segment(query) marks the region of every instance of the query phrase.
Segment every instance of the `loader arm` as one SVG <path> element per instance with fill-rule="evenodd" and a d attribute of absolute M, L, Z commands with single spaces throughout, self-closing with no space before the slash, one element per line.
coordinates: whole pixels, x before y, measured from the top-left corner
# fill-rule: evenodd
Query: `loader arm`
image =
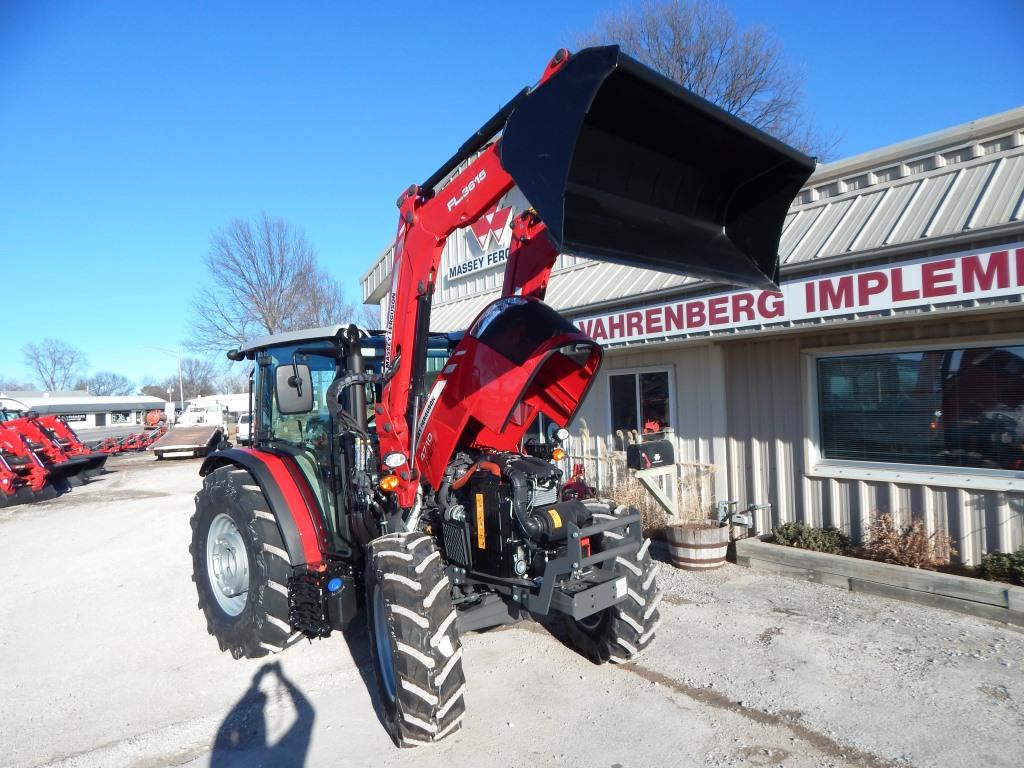
<path fill-rule="evenodd" d="M 381 459 L 400 453 L 404 461 L 387 463 L 399 479 L 394 491 L 399 506 L 407 511 L 415 504 L 422 477 L 416 455 L 419 435 L 439 397 L 433 392 L 428 404 L 423 387 L 431 305 L 443 249 L 452 233 L 477 221 L 516 186 L 532 206 L 516 218 L 502 292 L 503 301 L 542 300 L 556 256 L 561 253 L 771 290 L 777 288 L 778 243 L 786 210 L 814 167 L 811 159 L 746 124 L 621 53 L 617 46 L 586 49 L 572 56 L 562 49 L 551 59 L 537 85 L 521 92 L 469 139 L 425 184 L 408 188 L 398 200 L 400 216 L 394 249 L 382 396 L 374 411 Z M 601 360 L 597 344 L 563 327 L 560 335 L 537 340 L 532 359 L 517 364 L 530 370 L 514 399 L 529 417 L 542 404 L 568 415 L 574 412 Z M 469 413 L 475 442 L 498 448 L 510 418 L 517 423 L 510 436 L 526 428 L 511 413 L 502 425 Z M 576 371 L 565 367 L 554 342 L 597 349 Z M 559 387 L 562 375 L 577 401 L 537 391 L 542 382 Z M 463 379 L 459 395 L 474 387 L 502 386 L 494 376 L 490 381 Z M 437 469 L 448 457 L 434 455 L 430 483 L 436 487 Z M 473 355 L 459 344 L 465 361 Z"/>
<path fill-rule="evenodd" d="M 515 185 L 511 176 L 502 168 L 496 143 L 490 145 L 434 197 L 424 198 L 418 187 L 410 188 L 400 202 L 400 223 L 394 251 L 393 280 L 388 309 L 388 337 L 384 364 L 389 377 L 375 411 L 381 457 L 398 451 L 407 458 L 403 488 L 398 493 L 399 503 L 405 508 L 414 502 L 418 476 L 412 449 L 416 442 L 415 430 L 422 405 L 423 381 L 431 305 L 440 261 L 448 237 L 457 230 L 475 222 Z M 544 235 L 545 225 L 533 214 L 526 212 L 516 220 L 502 295 L 531 295 L 542 299 L 557 251 Z"/>
<path fill-rule="evenodd" d="M 399 504 L 407 508 L 414 503 L 418 482 L 414 453 L 416 427 L 421 403 L 431 305 L 440 261 L 447 239 L 457 230 L 472 225 L 516 185 L 512 177 L 502 166 L 498 142 L 491 141 L 526 90 L 503 108 L 479 131 L 423 186 L 412 186 L 398 199 L 399 223 L 393 252 L 392 281 L 387 313 L 387 339 L 384 368 L 388 377 L 375 410 L 381 457 L 401 452 L 408 463 L 399 476 L 402 481 L 397 493 Z M 542 298 L 547 278 L 558 252 L 544 235 L 545 226 L 536 215 L 525 211 L 515 223 L 503 295 L 511 295 L 518 286 Z M 568 61 L 568 53 L 561 49 L 547 66 L 539 83 L 545 82 Z M 443 176 L 479 150 L 479 154 L 435 193 L 434 187 L 444 180 Z"/>

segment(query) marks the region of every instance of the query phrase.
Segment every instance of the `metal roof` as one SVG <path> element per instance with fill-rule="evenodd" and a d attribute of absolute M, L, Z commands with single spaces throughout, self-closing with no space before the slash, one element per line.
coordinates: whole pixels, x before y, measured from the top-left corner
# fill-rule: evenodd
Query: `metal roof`
<path fill-rule="evenodd" d="M 1024 227 L 1024 107 L 819 167 L 795 199 L 786 218 L 780 244 L 781 273 L 785 275 L 948 246 L 1000 235 L 1019 236 Z M 599 262 L 561 257 L 553 270 L 546 301 L 557 309 L 577 313 L 605 305 L 661 296 L 704 287 L 700 282 L 681 276 Z M 500 295 L 500 278 L 485 282 L 487 290 L 439 300 L 432 310 L 431 330 L 440 331 L 465 328 L 481 309 Z M 378 300 L 390 281 L 390 250 L 385 252 L 363 277 L 364 300 Z"/>
<path fill-rule="evenodd" d="M 21 393 L 19 397 L 10 399 L 18 401 L 28 409 L 44 414 L 92 413 L 163 409 L 167 402 L 160 398 L 145 395 L 131 396 L 93 396 L 88 394 L 79 396 L 50 396 L 36 392 L 34 396 Z M 14 395 L 10 392 L 7 396 Z"/>

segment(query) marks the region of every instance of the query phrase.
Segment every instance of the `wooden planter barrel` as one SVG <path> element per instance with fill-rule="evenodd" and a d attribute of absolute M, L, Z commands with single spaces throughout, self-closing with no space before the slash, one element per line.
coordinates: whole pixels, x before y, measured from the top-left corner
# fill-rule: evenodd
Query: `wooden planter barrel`
<path fill-rule="evenodd" d="M 721 567 L 726 561 L 726 554 L 729 542 L 729 527 L 712 520 L 696 523 L 692 522 L 669 524 L 665 529 L 670 559 L 673 565 L 684 570 L 709 570 Z"/>

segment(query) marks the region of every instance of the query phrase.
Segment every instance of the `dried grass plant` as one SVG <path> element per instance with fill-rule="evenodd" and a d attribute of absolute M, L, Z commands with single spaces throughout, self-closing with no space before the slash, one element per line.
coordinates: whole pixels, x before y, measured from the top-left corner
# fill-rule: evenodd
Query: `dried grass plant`
<path fill-rule="evenodd" d="M 618 504 L 634 507 L 640 512 L 644 534 L 648 536 L 659 536 L 667 524 L 700 523 L 710 518 L 714 507 L 713 486 L 714 466 L 696 465 L 682 465 L 676 488 L 677 515 L 671 517 L 641 482 L 627 469 L 623 459 L 615 474 L 617 482 L 603 493 Z"/>
<path fill-rule="evenodd" d="M 896 519 L 888 512 L 876 516 L 868 529 L 864 551 L 874 559 L 889 563 L 930 570 L 948 564 L 952 555 L 956 554 L 949 536 L 941 531 L 929 534 L 922 520 L 914 519 L 910 525 L 901 527 Z"/>

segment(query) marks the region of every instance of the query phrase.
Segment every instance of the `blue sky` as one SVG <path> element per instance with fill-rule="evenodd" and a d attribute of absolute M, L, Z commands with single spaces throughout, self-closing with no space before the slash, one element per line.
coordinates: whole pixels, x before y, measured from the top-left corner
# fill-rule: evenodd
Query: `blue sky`
<path fill-rule="evenodd" d="M 211 233 L 232 218 L 267 212 L 304 228 L 326 266 L 357 298 L 358 278 L 394 234 L 394 198 L 410 183 L 422 181 L 505 100 L 538 77 L 548 57 L 603 12 L 622 5 L 608 0 L 503 3 L 243 3 L 39 2 L 0 0 L 0 264 L 3 270 L 5 321 L 0 377 L 28 378 L 19 349 L 50 335 L 86 351 L 93 370 L 110 369 L 136 379 L 170 374 L 174 359 L 148 346 L 174 347 L 185 341 L 189 300 L 205 279 L 202 261 Z M 776 34 L 790 60 L 806 74 L 806 109 L 821 129 L 839 136 L 838 156 L 845 157 L 1024 104 L 1023 2 L 1016 0 L 839 3 L 736 0 L 729 2 L 741 25 L 762 23 Z"/>

